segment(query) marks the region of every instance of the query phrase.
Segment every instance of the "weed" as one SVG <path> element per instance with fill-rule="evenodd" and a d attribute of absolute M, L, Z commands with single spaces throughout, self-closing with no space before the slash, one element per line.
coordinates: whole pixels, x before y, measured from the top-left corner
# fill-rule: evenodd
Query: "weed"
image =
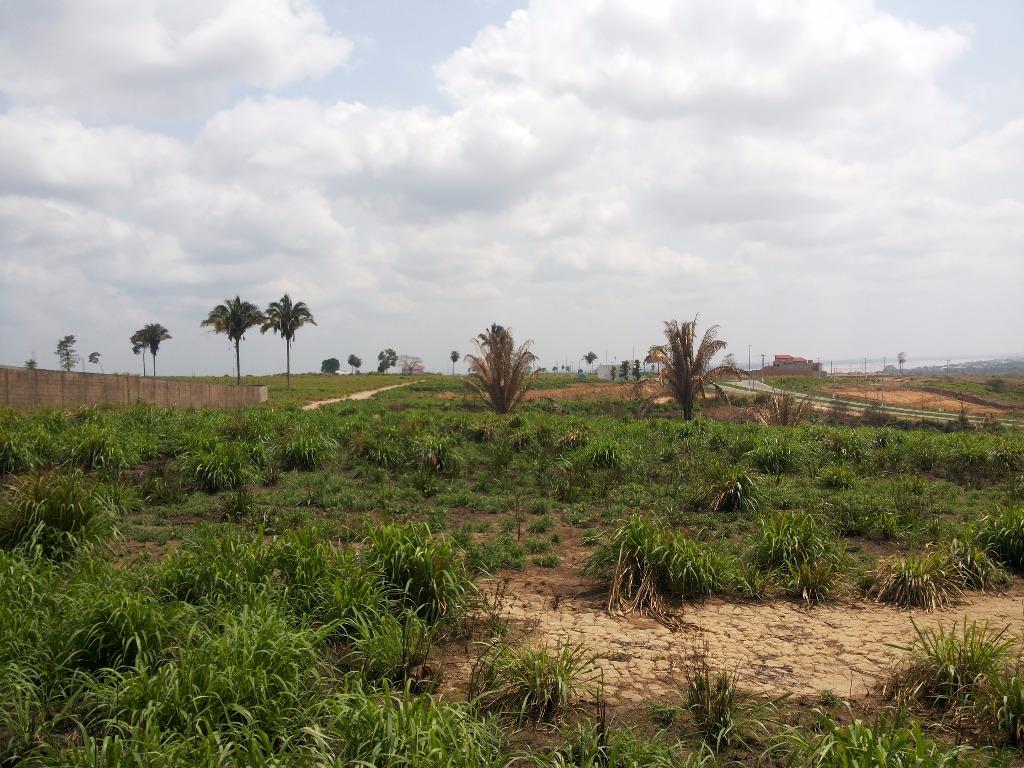
<path fill-rule="evenodd" d="M 922 608 L 930 611 L 957 602 L 962 594 L 957 582 L 958 572 L 953 562 L 941 552 L 933 552 L 922 555 L 910 554 L 904 557 L 891 559 L 880 564 L 870 592 L 878 602 L 890 603 L 903 608 Z"/>

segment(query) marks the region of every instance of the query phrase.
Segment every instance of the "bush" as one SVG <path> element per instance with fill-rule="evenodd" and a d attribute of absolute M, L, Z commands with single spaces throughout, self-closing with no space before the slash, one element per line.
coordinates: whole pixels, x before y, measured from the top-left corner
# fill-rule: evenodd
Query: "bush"
<path fill-rule="evenodd" d="M 999 509 L 995 514 L 987 516 L 980 523 L 978 536 L 979 542 L 1010 568 L 1019 572 L 1024 572 L 1024 507 L 1008 507 Z"/>
<path fill-rule="evenodd" d="M 792 736 L 792 764 L 817 768 L 847 768 L 875 766 L 889 768 L 951 768 L 964 764 L 961 758 L 967 750 L 963 746 L 952 747 L 939 744 L 924 734 L 917 722 L 910 725 L 880 719 L 870 726 L 857 718 L 847 725 L 840 725 L 829 718 L 817 734 L 809 736 L 797 735 Z"/>
<path fill-rule="evenodd" d="M 804 464 L 804 460 L 795 441 L 774 436 L 762 438 L 752 450 L 748 452 L 747 457 L 754 467 L 764 473 L 777 475 L 797 471 Z"/>
<path fill-rule="evenodd" d="M 941 627 L 921 630 L 914 624 L 916 636 L 909 660 L 905 667 L 896 673 L 891 694 L 898 699 L 919 701 L 937 710 L 947 710 L 973 701 L 975 692 L 990 678 L 1004 667 L 1013 647 L 1013 640 L 1006 636 L 1006 628 L 996 631 L 986 624 L 968 623 L 966 616 L 960 626 L 954 624 L 948 632 Z"/>
<path fill-rule="evenodd" d="M 857 476 L 847 464 L 834 463 L 826 466 L 819 472 L 818 477 L 819 484 L 826 488 L 841 490 L 847 490 L 853 488 L 856 483 Z"/>
<path fill-rule="evenodd" d="M 472 672 L 470 694 L 484 710 L 496 712 L 512 718 L 519 724 L 530 722 L 536 725 L 553 721 L 560 713 L 584 700 L 596 699 L 600 692 L 600 673 L 593 655 L 582 645 L 568 645 L 552 650 L 547 646 L 533 647 L 511 647 L 497 640 L 488 646 L 477 661 Z"/>
<path fill-rule="evenodd" d="M 279 456 L 281 464 L 284 469 L 296 469 L 308 471 L 319 469 L 326 465 L 335 454 L 338 448 L 338 442 L 316 429 L 306 425 L 295 430 L 285 437 L 279 447 Z"/>
<path fill-rule="evenodd" d="M 931 611 L 957 602 L 961 595 L 958 579 L 958 572 L 952 561 L 939 551 L 922 555 L 910 554 L 904 557 L 891 559 L 880 564 L 873 584 L 869 592 L 879 602 L 889 603 L 902 608 L 920 608 Z"/>
<path fill-rule="evenodd" d="M 420 470 L 444 476 L 454 476 L 458 474 L 464 462 L 463 458 L 449 438 L 432 434 L 419 434 L 413 441 L 412 447 L 413 465 Z"/>
<path fill-rule="evenodd" d="M 1006 586 L 1010 580 L 1009 574 L 989 556 L 988 552 L 969 538 L 953 538 L 944 543 L 941 552 L 955 569 L 960 586 L 966 590 L 984 591 Z"/>
<path fill-rule="evenodd" d="M 840 552 L 837 542 L 827 533 L 827 529 L 821 520 L 805 512 L 797 511 L 783 511 L 759 519 L 760 533 L 753 541 L 750 550 L 752 560 L 765 570 L 790 569 L 801 563 L 816 563 L 827 559 L 838 564 Z"/>
<path fill-rule="evenodd" d="M 41 462 L 36 447 L 41 435 L 32 435 L 26 430 L 7 430 L 0 433 L 0 475 L 25 473 L 39 466 Z"/>
<path fill-rule="evenodd" d="M 198 448 L 178 458 L 178 469 L 193 485 L 196 489 L 209 493 L 214 493 L 227 490 L 237 490 L 247 484 L 255 482 L 258 478 L 258 473 L 250 451 L 242 444 L 230 442 L 219 442 L 208 448 Z"/>
<path fill-rule="evenodd" d="M 262 549 L 262 541 L 258 535 L 233 528 L 218 528 L 210 526 L 200 526 L 192 531 L 180 548 L 168 555 L 155 574 L 155 589 L 174 599 L 197 605 L 246 602 L 269 587 L 269 568 Z"/>
<path fill-rule="evenodd" d="M 608 610 L 616 615 L 635 611 L 668 624 L 672 623 L 665 596 L 676 595 L 684 598 L 705 597 L 724 589 L 728 581 L 726 566 L 720 555 L 709 547 L 674 534 L 659 523 L 641 516 L 633 516 L 615 532 L 611 539 L 599 544 L 585 566 L 585 573 L 609 581 Z"/>
<path fill-rule="evenodd" d="M 114 471 L 119 471 L 129 466 L 139 458 L 136 452 L 130 450 L 131 436 L 123 431 L 118 433 L 97 424 L 87 423 L 70 432 L 65 439 L 62 453 L 70 463 L 86 470 L 108 469 Z"/>
<path fill-rule="evenodd" d="M 756 513 L 761 503 L 762 492 L 760 476 L 740 466 L 718 468 L 712 471 L 710 477 L 705 477 L 705 488 L 696 494 L 694 500 L 696 506 L 708 512 L 726 511 L 752 515 Z"/>
<path fill-rule="evenodd" d="M 89 548 L 113 533 L 116 519 L 115 509 L 107 495 L 102 492 L 102 486 L 88 485 L 81 472 L 55 473 L 25 478 L 13 488 L 10 498 L 0 508 L 0 548 L 8 551 L 17 549 L 53 560 L 65 560 Z"/>
<path fill-rule="evenodd" d="M 475 588 L 467 572 L 462 554 L 444 537 L 434 537 L 426 525 L 407 524 L 402 526 L 384 525 L 370 531 L 364 540 L 363 558 L 369 567 L 380 574 L 386 589 L 393 593 L 400 602 L 428 622 L 456 620 L 462 613 Z"/>
<path fill-rule="evenodd" d="M 138 669 L 116 675 L 96 693 L 109 716 L 129 726 L 151 725 L 186 736 L 214 733 L 231 734 L 244 741 L 246 732 L 259 731 L 264 738 L 284 737 L 308 722 L 307 712 L 319 689 L 319 650 L 323 637 L 319 631 L 292 628 L 283 613 L 271 603 L 261 602 L 221 613 L 213 630 L 196 629 L 175 658 L 154 671 Z"/>

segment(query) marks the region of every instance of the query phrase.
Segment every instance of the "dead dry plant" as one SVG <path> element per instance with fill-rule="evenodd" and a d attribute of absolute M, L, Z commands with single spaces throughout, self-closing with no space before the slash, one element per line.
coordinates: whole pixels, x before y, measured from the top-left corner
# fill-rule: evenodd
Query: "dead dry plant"
<path fill-rule="evenodd" d="M 807 397 L 799 398 L 790 393 L 776 391 L 769 396 L 767 400 L 755 407 L 755 415 L 759 422 L 768 426 L 798 426 L 806 420 L 812 407 L 811 399 Z"/>
<path fill-rule="evenodd" d="M 538 371 L 530 372 L 530 365 L 538 359 L 529 349 L 532 341 L 527 341 L 517 347 L 509 329 L 493 323 L 490 328 L 473 340 L 478 353 L 466 355 L 465 360 L 469 365 L 471 373 L 466 382 L 497 414 L 508 413 L 519 404 L 538 375 Z"/>

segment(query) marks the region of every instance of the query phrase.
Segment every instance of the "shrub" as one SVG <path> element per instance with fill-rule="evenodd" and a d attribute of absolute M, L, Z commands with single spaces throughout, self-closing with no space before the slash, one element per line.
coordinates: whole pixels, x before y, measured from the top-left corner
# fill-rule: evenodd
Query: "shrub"
<path fill-rule="evenodd" d="M 933 552 L 922 555 L 911 554 L 883 562 L 878 567 L 875 580 L 869 592 L 879 602 L 889 603 L 902 608 L 922 608 L 929 611 L 955 603 L 961 596 L 955 564 L 941 552 Z"/>
<path fill-rule="evenodd" d="M 467 572 L 462 554 L 444 537 L 434 537 L 426 525 L 407 524 L 402 526 L 384 525 L 370 531 L 364 541 L 363 557 L 368 566 L 380 574 L 386 589 L 394 592 L 398 600 L 428 622 L 458 619 L 475 588 Z"/>
<path fill-rule="evenodd" d="M 985 591 L 1007 585 L 1010 580 L 1009 574 L 989 556 L 988 552 L 969 537 L 949 539 L 943 546 L 942 553 L 955 570 L 961 587 L 967 590 Z"/>
<path fill-rule="evenodd" d="M 976 690 L 1004 666 L 1013 646 L 1013 639 L 1006 636 L 1006 629 L 994 630 L 987 624 L 968 623 L 966 616 L 960 626 L 954 624 L 948 632 L 941 627 L 921 630 L 914 624 L 916 636 L 907 665 L 897 672 L 891 685 L 891 694 L 898 699 L 919 701 L 941 711 L 972 701 Z"/>
<path fill-rule="evenodd" d="M 585 566 L 586 573 L 609 581 L 608 611 L 614 614 L 623 614 L 635 611 L 668 624 L 672 623 L 665 596 L 674 594 L 684 598 L 703 597 L 723 589 L 727 581 L 725 564 L 719 554 L 704 545 L 673 534 L 660 524 L 648 518 L 633 515 L 609 540 L 599 544 Z"/>
<path fill-rule="evenodd" d="M 181 472 L 197 489 L 210 493 L 237 489 L 258 479 L 257 467 L 253 462 L 251 454 L 242 444 L 229 442 L 218 442 L 209 449 L 199 448 L 178 458 L 178 465 Z"/>
<path fill-rule="evenodd" d="M 500 641 L 488 645 L 477 661 L 472 672 L 470 694 L 484 709 L 511 717 L 519 724 L 530 722 L 536 725 L 553 721 L 560 713 L 582 701 L 596 698 L 600 692 L 600 672 L 591 653 L 583 645 L 566 645 L 552 650 L 547 645 L 536 647 L 512 647 Z"/>
<path fill-rule="evenodd" d="M 747 457 L 756 469 L 762 472 L 770 474 L 784 474 L 798 470 L 804 462 L 799 450 L 795 441 L 774 436 L 762 438 L 752 450 L 748 452 Z"/>
<path fill-rule="evenodd" d="M 839 463 L 834 463 L 826 466 L 819 472 L 818 479 L 819 484 L 826 488 L 841 490 L 847 490 L 853 488 L 856 483 L 856 475 L 848 465 Z"/>
<path fill-rule="evenodd" d="M 1024 746 L 1024 680 L 1021 676 L 1019 662 L 985 678 L 981 691 L 977 692 L 973 714 L 978 732 L 985 734 L 988 740 L 995 743 L 1019 748 Z"/>
<path fill-rule="evenodd" d="M 175 599 L 194 604 L 209 604 L 246 602 L 253 596 L 267 589 L 269 585 L 269 568 L 263 553 L 260 535 L 228 527 L 200 526 L 192 531 L 180 548 L 169 554 L 157 571 L 155 577 L 156 589 Z"/>
<path fill-rule="evenodd" d="M 728 511 L 751 515 L 756 513 L 761 503 L 761 476 L 740 466 L 722 467 L 712 473 L 712 477 L 705 477 L 706 488 L 695 496 L 696 506 L 708 512 Z"/>
<path fill-rule="evenodd" d="M 841 573 L 836 561 L 832 559 L 826 558 L 812 562 L 806 560 L 797 562 L 789 567 L 785 584 L 788 594 L 804 601 L 808 606 L 825 601 L 833 596 L 839 584 Z"/>
<path fill-rule="evenodd" d="M 295 430 L 285 437 L 279 447 L 279 456 L 281 464 L 284 469 L 296 469 L 308 471 L 321 468 L 327 464 L 337 451 L 338 445 L 335 440 L 316 429 L 307 425 Z"/>
<path fill-rule="evenodd" d="M 116 516 L 109 498 L 94 485 L 88 485 L 81 472 L 55 473 L 25 478 L 13 488 L 10 498 L 0 508 L 0 548 L 7 550 L 19 549 L 53 560 L 64 560 L 90 547 L 113 533 Z"/>
<path fill-rule="evenodd" d="M 365 610 L 353 621 L 353 630 L 350 635 L 350 649 L 345 658 L 346 663 L 354 669 L 358 669 L 367 680 L 375 682 L 385 681 L 398 682 L 417 677 L 417 673 L 421 673 L 431 646 L 435 629 L 428 625 L 413 611 L 404 611 L 397 615 L 386 612 L 374 614 Z"/>
<path fill-rule="evenodd" d="M 750 550 L 752 560 L 765 570 L 790 569 L 801 563 L 816 563 L 823 560 L 829 560 L 838 563 L 841 554 L 837 542 L 828 534 L 826 526 L 817 518 L 805 512 L 797 511 L 782 511 L 759 519 L 760 533 L 753 541 Z"/>
<path fill-rule="evenodd" d="M 62 453 L 70 463 L 86 470 L 108 469 L 118 471 L 127 467 L 139 458 L 133 455 L 127 446 L 130 442 L 131 436 L 122 432 L 118 433 L 97 424 L 87 423 L 70 432 L 65 438 Z"/>
<path fill-rule="evenodd" d="M 42 462 L 35 447 L 41 435 L 30 435 L 27 430 L 7 430 L 0 433 L 0 475 L 25 473 L 37 467 Z"/>
<path fill-rule="evenodd" d="M 482 573 L 493 574 L 502 569 L 522 569 L 524 561 L 524 550 L 509 533 L 505 533 L 483 542 L 476 542 L 470 539 L 461 544 L 465 547 L 467 567 L 474 573 Z"/>
<path fill-rule="evenodd" d="M 995 514 L 987 516 L 981 521 L 979 528 L 979 542 L 1010 568 L 1019 572 L 1024 571 L 1024 507 L 1006 507 L 998 510 Z"/>
<path fill-rule="evenodd" d="M 306 714 L 319 688 L 319 647 L 323 639 L 321 632 L 291 627 L 282 612 L 271 603 L 261 602 L 221 613 L 212 631 L 197 627 L 189 641 L 182 646 L 176 658 L 152 671 L 138 668 L 112 677 L 96 694 L 110 717 L 130 726 L 150 725 L 184 735 L 211 733 L 235 734 L 243 740 L 245 732 L 260 731 L 265 738 L 283 737 L 307 722 Z"/>
<path fill-rule="evenodd" d="M 852 768 L 862 766 L 883 766 L 887 768 L 952 768 L 964 763 L 960 760 L 967 748 L 960 746 L 952 747 L 937 743 L 924 734 L 916 721 L 911 725 L 879 719 L 871 726 L 857 718 L 847 725 L 841 725 L 830 719 L 814 735 L 806 736 L 795 732 L 791 739 L 793 764 L 812 766 L 816 768 Z"/>
<path fill-rule="evenodd" d="M 417 435 L 412 444 L 413 463 L 418 469 L 439 475 L 448 476 L 457 475 L 463 464 L 464 460 L 451 439 L 443 436 L 425 433 Z"/>
<path fill-rule="evenodd" d="M 153 664 L 171 639 L 177 641 L 184 633 L 183 613 L 179 604 L 162 603 L 121 572 L 117 571 L 103 561 L 97 561 L 80 572 L 67 590 L 60 593 L 58 604 L 62 620 L 60 632 L 66 653 L 66 663 L 75 668 L 94 671 L 106 668 L 126 668 Z"/>

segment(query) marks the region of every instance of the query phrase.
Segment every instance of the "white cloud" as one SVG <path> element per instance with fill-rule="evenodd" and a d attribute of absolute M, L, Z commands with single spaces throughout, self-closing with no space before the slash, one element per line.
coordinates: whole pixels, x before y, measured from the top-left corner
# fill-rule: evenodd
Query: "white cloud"
<path fill-rule="evenodd" d="M 903 325 L 925 345 L 966 350 L 975 338 L 970 325 L 949 323 L 949 308 L 969 290 L 988 293 L 989 301 L 968 301 L 999 346 L 1011 346 L 1022 311 L 1009 298 L 1024 279 L 1022 119 L 983 133 L 965 107 L 943 91 L 940 74 L 969 52 L 970 30 L 929 28 L 883 13 L 868 0 L 537 0 L 436 66 L 437 81 L 452 107 L 401 109 L 268 92 L 342 63 L 350 44 L 307 3 L 265 2 L 173 5 L 147 1 L 97 34 L 79 34 L 89 13 L 79 5 L 45 5 L 46 25 L 23 18 L 0 42 L 0 89 L 14 106 L 0 117 L 0 220 L 5 293 L 19 294 L 0 318 L 43 340 L 89 319 L 101 339 L 159 314 L 176 335 L 163 370 L 226 366 L 220 350 L 195 327 L 204 308 L 237 291 L 260 302 L 289 289 L 311 303 L 321 324 L 299 340 L 297 365 L 316 368 L 320 358 L 395 346 L 440 366 L 446 351 L 494 319 L 536 338 L 542 355 L 601 344 L 639 347 L 654 340 L 660 319 L 696 313 L 726 323 L 725 336 L 794 344 L 796 352 L 846 351 L 888 341 Z M 25 295 L 101 290 L 121 309 L 107 318 L 64 301 L 33 318 Z M 193 138 L 170 137 L 131 119 L 153 108 L 202 118 Z M 254 357 L 264 369 L 278 366 L 278 346 L 251 339 Z M 98 111 L 121 116 L 98 126 L 87 118 Z M 68 45 L 68 60 L 54 63 L 48 54 Z M 74 66 L 95 53 L 96 68 Z"/>

